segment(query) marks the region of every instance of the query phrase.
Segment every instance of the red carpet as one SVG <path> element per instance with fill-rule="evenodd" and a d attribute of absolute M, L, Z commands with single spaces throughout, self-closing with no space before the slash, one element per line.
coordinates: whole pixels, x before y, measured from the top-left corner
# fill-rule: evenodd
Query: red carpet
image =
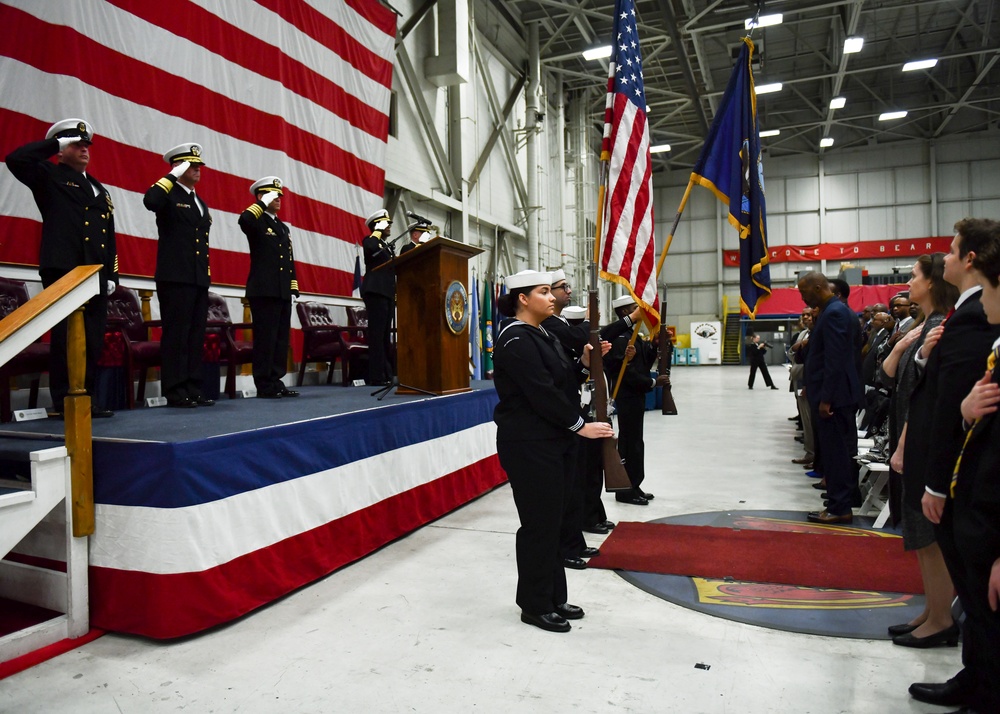
<path fill-rule="evenodd" d="M 916 555 L 903 550 L 902 539 L 853 528 L 830 529 L 831 533 L 793 532 L 774 530 L 738 530 L 705 526 L 691 526 L 656 523 L 620 522 L 600 548 L 601 554 L 588 562 L 590 567 L 627 570 L 715 579 L 785 584 L 809 587 L 921 594 L 923 590 Z"/>

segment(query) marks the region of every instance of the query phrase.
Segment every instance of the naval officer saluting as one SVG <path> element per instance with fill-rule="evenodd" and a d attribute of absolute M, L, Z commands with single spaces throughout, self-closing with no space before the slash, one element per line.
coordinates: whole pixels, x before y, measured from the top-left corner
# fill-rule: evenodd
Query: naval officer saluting
<path fill-rule="evenodd" d="M 175 146 L 162 157 L 173 168 L 147 190 L 143 200 L 145 207 L 156 214 L 158 237 L 157 262 L 155 276 L 162 326 L 161 349 L 162 358 L 161 377 L 162 393 L 170 407 L 189 408 L 214 405 L 214 400 L 205 398 L 202 392 L 202 365 L 210 279 L 209 256 L 209 232 L 212 221 L 207 205 L 196 195 L 194 187 L 200 181 L 203 162 L 201 145 L 190 142 Z"/>
<path fill-rule="evenodd" d="M 291 298 L 299 296 L 299 292 L 289 228 L 276 216 L 282 205 L 284 189 L 281 179 L 275 176 L 267 176 L 253 183 L 249 191 L 257 198 L 239 217 L 239 225 L 249 242 L 251 264 L 246 286 L 246 293 L 253 317 L 253 375 L 258 398 L 298 397 L 300 392 L 287 389 L 282 381 L 286 371 L 291 312 Z"/>
<path fill-rule="evenodd" d="M 85 120 L 72 118 L 57 122 L 48 129 L 45 140 L 29 143 L 14 150 L 6 158 L 6 163 L 14 177 L 29 187 L 42 217 L 42 230 L 39 259 L 39 273 L 44 287 L 48 287 L 78 266 L 100 264 L 104 291 L 90 299 L 83 308 L 86 345 L 85 388 L 93 396 L 95 368 L 103 346 L 107 312 L 107 295 L 113 293 L 118 281 L 118 269 L 113 204 L 110 194 L 99 181 L 87 173 L 94 134 L 91 125 Z M 51 330 L 50 390 L 55 416 L 61 416 L 65 397 L 69 390 L 67 363 L 68 320 L 62 320 Z M 111 417 L 113 413 L 94 404 L 91 412 L 93 417 Z M 59 157 L 55 165 L 48 159 L 54 155 Z"/>

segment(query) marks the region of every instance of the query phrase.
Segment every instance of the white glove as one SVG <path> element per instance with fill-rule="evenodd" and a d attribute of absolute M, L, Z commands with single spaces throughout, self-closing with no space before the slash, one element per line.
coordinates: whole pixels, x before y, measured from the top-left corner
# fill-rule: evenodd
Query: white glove
<path fill-rule="evenodd" d="M 83 137 L 77 136 L 70 137 L 59 137 L 58 142 L 59 151 L 64 150 L 68 146 L 74 143 L 81 141 Z"/>
<path fill-rule="evenodd" d="M 279 193 L 272 191 L 267 191 L 260 198 L 261 203 L 266 207 L 270 205 L 275 199 L 279 197 Z"/>
<path fill-rule="evenodd" d="M 390 225 L 390 221 L 383 219 L 375 224 L 374 230 L 381 231 L 385 231 Z"/>
<path fill-rule="evenodd" d="M 114 281 L 108 280 L 106 284 L 106 292 L 108 296 L 112 295 L 116 289 L 116 285 Z"/>
<path fill-rule="evenodd" d="M 169 173 L 176 178 L 178 178 L 184 174 L 191 166 L 190 162 L 186 161 L 183 161 L 172 169 Z"/>

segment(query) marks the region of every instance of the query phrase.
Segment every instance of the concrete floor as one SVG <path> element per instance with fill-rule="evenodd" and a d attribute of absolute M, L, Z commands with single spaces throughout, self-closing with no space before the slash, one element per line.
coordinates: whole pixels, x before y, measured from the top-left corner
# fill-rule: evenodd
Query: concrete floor
<path fill-rule="evenodd" d="M 888 642 L 818 637 L 759 628 L 688 611 L 636 589 L 609 570 L 568 571 L 570 600 L 588 613 L 568 634 L 547 633 L 520 623 L 513 599 L 515 585 L 514 538 L 517 522 L 509 487 L 503 487 L 372 555 L 232 624 L 195 637 L 166 643 L 113 634 L 0 682 L 0 713 L 198 712 L 646 712 L 848 714 L 945 711 L 910 700 L 905 690 L 912 681 L 943 681 L 960 667 L 958 649 L 922 651 L 897 647 Z M 646 413 L 647 489 L 658 496 L 648 508 L 624 505 L 604 496 L 611 520 L 649 520 L 677 514 L 724 509 L 817 509 L 817 492 L 790 459 L 802 455 L 792 439 L 794 404 L 781 367 L 771 370 L 782 390 L 746 389 L 746 368 L 701 366 L 674 369 L 674 392 L 681 416 Z"/>

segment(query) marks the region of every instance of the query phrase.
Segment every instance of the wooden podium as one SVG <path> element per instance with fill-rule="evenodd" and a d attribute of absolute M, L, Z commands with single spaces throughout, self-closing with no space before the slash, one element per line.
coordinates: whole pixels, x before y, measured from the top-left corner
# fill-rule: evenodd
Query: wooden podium
<path fill-rule="evenodd" d="M 419 390 L 439 395 L 470 391 L 469 332 L 468 324 L 471 302 L 467 284 L 468 260 L 483 250 L 439 236 L 396 258 L 393 263 L 397 277 L 396 299 L 397 303 L 397 370 L 400 393 L 415 393 Z M 460 293 L 453 286 L 454 282 L 460 283 L 467 298 L 465 302 L 465 327 L 456 333 L 452 330 L 456 321 L 448 316 L 457 310 Z"/>

